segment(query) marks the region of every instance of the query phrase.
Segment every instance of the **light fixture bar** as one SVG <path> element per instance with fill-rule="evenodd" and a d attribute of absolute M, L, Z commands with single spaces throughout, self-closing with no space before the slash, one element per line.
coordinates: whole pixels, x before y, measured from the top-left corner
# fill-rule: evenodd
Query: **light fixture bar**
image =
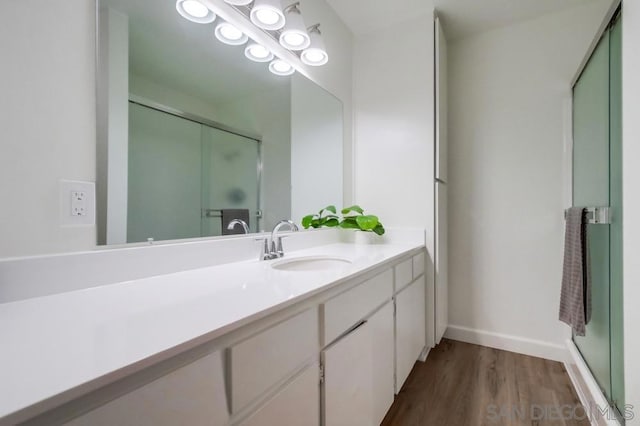
<path fill-rule="evenodd" d="M 305 66 L 297 55 L 293 52 L 280 45 L 280 43 L 270 34 L 253 25 L 249 18 L 233 6 L 227 3 L 223 0 L 201 0 L 201 2 L 218 15 L 220 18 L 234 26 L 246 34 L 251 39 L 267 48 L 277 57 L 291 64 L 297 72 L 313 81 L 313 79 L 309 74 Z"/>

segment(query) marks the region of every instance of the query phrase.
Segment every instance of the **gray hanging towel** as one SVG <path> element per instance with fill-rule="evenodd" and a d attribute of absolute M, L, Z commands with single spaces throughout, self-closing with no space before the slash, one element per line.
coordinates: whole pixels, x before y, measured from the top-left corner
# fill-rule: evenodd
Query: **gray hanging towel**
<path fill-rule="evenodd" d="M 227 229 L 230 222 L 235 219 L 239 219 L 244 221 L 250 227 L 249 210 L 247 209 L 221 209 L 221 215 L 222 235 L 226 235 L 243 234 L 244 232 L 241 227 L 237 225 L 234 229 L 230 230 Z"/>
<path fill-rule="evenodd" d="M 566 214 L 566 222 L 563 271 L 559 315 L 559 319 L 571 326 L 576 335 L 585 336 L 586 327 L 591 317 L 591 281 L 589 251 L 587 241 L 587 210 L 580 207 L 571 207 Z"/>

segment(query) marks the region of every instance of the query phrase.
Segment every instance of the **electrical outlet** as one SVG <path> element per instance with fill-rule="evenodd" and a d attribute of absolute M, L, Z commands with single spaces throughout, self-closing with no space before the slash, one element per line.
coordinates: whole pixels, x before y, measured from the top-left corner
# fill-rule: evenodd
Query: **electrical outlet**
<path fill-rule="evenodd" d="M 83 191 L 71 191 L 71 216 L 87 216 L 86 197 L 86 193 Z"/>
<path fill-rule="evenodd" d="M 95 225 L 95 184 L 91 182 L 60 180 L 60 222 L 61 226 L 88 226 Z"/>

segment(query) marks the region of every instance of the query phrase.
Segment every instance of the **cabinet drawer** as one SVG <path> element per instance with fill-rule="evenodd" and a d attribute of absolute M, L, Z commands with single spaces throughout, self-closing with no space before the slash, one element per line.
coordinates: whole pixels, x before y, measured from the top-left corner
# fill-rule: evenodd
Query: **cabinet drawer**
<path fill-rule="evenodd" d="M 320 421 L 320 411 L 319 366 L 315 363 L 283 389 L 249 418 L 239 425 L 244 426 L 263 426 L 267 425 L 290 426 L 318 426 Z"/>
<path fill-rule="evenodd" d="M 227 407 L 222 358 L 220 352 L 215 352 L 158 379 L 69 422 L 65 426 L 164 426 L 187 425 L 199 426 L 226 425 L 229 418 Z"/>
<path fill-rule="evenodd" d="M 335 297 L 324 303 L 324 345 L 329 344 L 343 333 L 353 326 L 360 320 L 364 318 L 387 300 L 391 300 L 393 287 L 392 281 L 392 270 L 390 269 L 377 276 L 368 280 L 361 284 Z"/>
<path fill-rule="evenodd" d="M 415 279 L 421 275 L 425 273 L 425 253 L 421 253 L 413 257 L 412 261 L 413 265 L 413 279 Z"/>
<path fill-rule="evenodd" d="M 230 350 L 231 405 L 233 413 L 240 410 L 278 382 L 284 379 L 317 353 L 319 348 L 318 325 L 318 315 L 316 309 L 310 309 L 234 346 Z"/>
<path fill-rule="evenodd" d="M 394 267 L 395 273 L 395 291 L 396 293 L 400 291 L 405 287 L 411 283 L 413 279 L 413 259 L 409 259 L 399 264 Z"/>

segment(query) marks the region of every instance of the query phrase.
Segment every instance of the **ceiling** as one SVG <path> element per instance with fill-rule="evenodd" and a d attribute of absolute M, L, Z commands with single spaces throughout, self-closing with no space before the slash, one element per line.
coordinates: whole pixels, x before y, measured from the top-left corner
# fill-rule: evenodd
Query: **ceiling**
<path fill-rule="evenodd" d="M 447 38 L 451 40 L 462 38 L 477 33 L 508 25 L 515 22 L 534 18 L 590 2 L 603 0 L 433 0 L 434 5 L 444 23 Z M 429 14 L 431 2 L 427 0 L 326 0 L 357 37 L 412 19 Z"/>

